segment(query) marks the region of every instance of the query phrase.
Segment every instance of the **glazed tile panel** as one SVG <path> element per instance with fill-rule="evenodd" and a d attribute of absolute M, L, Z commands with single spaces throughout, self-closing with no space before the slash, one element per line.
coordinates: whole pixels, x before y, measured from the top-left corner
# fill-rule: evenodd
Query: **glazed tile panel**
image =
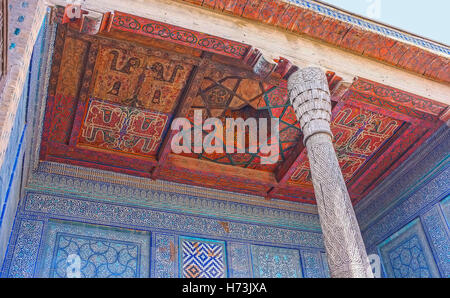
<path fill-rule="evenodd" d="M 206 217 L 188 215 L 184 213 L 166 212 L 143 207 L 125 205 L 101 201 L 81 199 L 71 197 L 51 195 L 39 193 L 29 193 L 23 203 L 24 212 L 28 214 L 43 213 L 53 217 L 69 220 L 75 218 L 87 222 L 93 222 L 97 224 L 139 228 L 148 230 L 161 229 L 214 237 L 226 237 L 238 239 L 284 245 L 298 245 L 323 249 L 323 239 L 321 233 L 295 229 L 281 228 L 269 225 L 249 224 L 237 221 L 230 221 L 226 230 L 222 226 L 223 220 Z"/>
<path fill-rule="evenodd" d="M 303 250 L 301 254 L 302 254 L 302 261 L 305 269 L 304 276 L 308 278 L 316 278 L 329 277 L 328 266 L 326 262 L 325 254 L 317 251 L 309 250 Z"/>
<path fill-rule="evenodd" d="M 159 233 L 154 233 L 154 248 L 153 252 L 154 254 L 152 258 L 154 264 L 152 273 L 151 277 L 166 278 L 173 278 L 178 277 L 178 265 L 177 258 L 176 254 L 178 250 L 177 238 L 175 235 L 171 235 Z"/>
<path fill-rule="evenodd" d="M 150 233 L 144 232 L 107 228 L 106 227 L 64 222 L 57 222 L 49 221 L 43 240 L 43 261 L 40 267 L 38 276 L 62 278 L 70 276 L 71 271 L 74 267 L 74 256 L 80 257 L 80 276 L 83 278 L 95 278 L 126 277 L 131 278 L 148 276 L 149 270 Z"/>
<path fill-rule="evenodd" d="M 249 246 L 244 243 L 228 242 L 227 244 L 229 265 L 230 270 L 229 275 L 234 278 L 244 278 L 252 275 L 251 267 L 250 254 Z"/>
<path fill-rule="evenodd" d="M 297 278 L 302 277 L 300 262 L 299 250 L 263 246 L 251 245 L 251 251 L 252 255 L 254 276 L 258 278 Z"/>
<path fill-rule="evenodd" d="M 416 220 L 411 223 L 378 246 L 383 262 L 384 267 L 388 276 L 398 278 L 419 278 L 440 277 L 439 272 L 434 261 L 433 255 L 427 242 L 425 234 L 419 220 Z"/>

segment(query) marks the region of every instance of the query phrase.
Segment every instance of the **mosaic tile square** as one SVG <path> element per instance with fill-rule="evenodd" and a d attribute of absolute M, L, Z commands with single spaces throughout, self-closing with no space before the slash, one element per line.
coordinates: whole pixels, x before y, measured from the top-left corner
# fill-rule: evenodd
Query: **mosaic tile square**
<path fill-rule="evenodd" d="M 328 267 L 326 270 L 324 267 L 324 261 L 323 259 L 324 253 L 319 251 L 309 250 L 302 250 L 301 253 L 304 277 L 309 278 L 323 278 L 327 277 L 327 273 Z"/>
<path fill-rule="evenodd" d="M 428 244 L 420 219 L 416 219 L 381 243 L 378 247 L 387 277 L 394 278 L 421 278 L 438 277 L 440 276 L 431 250 Z"/>
<path fill-rule="evenodd" d="M 227 277 L 226 253 L 225 242 L 221 241 L 183 237 L 180 237 L 180 272 L 182 273 L 182 277 L 189 278 L 220 278 Z"/>
<path fill-rule="evenodd" d="M 124 277 L 124 278 L 149 277 L 150 251 L 150 233 L 123 229 L 69 222 L 50 221 L 44 233 L 41 263 L 39 267 L 39 277 L 65 278 L 70 277 L 93 278 Z"/>
<path fill-rule="evenodd" d="M 302 272 L 300 262 L 300 255 L 298 250 L 273 247 L 252 245 L 251 248 L 252 264 L 254 277 L 259 278 L 298 278 L 302 277 Z"/>

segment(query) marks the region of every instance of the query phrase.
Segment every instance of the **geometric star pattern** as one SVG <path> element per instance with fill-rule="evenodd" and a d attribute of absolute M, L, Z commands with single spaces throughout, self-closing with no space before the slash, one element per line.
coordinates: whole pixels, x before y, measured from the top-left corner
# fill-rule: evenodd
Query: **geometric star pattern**
<path fill-rule="evenodd" d="M 420 219 L 416 219 L 378 245 L 378 248 L 384 264 L 384 269 L 388 278 L 427 278 L 440 276 L 438 267 L 436 265 L 435 258 L 430 247 Z"/>
<path fill-rule="evenodd" d="M 410 277 L 423 278 L 427 278 L 431 277 L 423 252 L 418 239 L 415 234 L 412 238 L 406 241 L 402 245 L 398 247 L 389 254 L 390 259 L 392 266 L 396 278 L 405 278 Z"/>
<path fill-rule="evenodd" d="M 221 278 L 226 277 L 225 250 L 223 242 L 199 241 L 198 239 L 180 238 L 182 245 L 182 275 L 186 278 Z"/>

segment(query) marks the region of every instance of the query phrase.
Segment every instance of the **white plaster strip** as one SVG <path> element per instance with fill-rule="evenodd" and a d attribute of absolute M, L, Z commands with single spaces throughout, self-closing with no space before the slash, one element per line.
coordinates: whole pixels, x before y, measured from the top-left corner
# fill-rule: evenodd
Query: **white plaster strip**
<path fill-rule="evenodd" d="M 0 86 L 0 167 L 3 163 L 16 113 L 19 101 L 23 91 L 24 83 L 28 74 L 28 70 L 33 48 L 47 8 L 42 0 L 30 0 L 26 1 L 14 0 L 9 0 L 10 7 L 9 12 L 9 38 L 7 45 L 9 49 L 8 54 L 8 70 L 7 74 Z M 15 30 L 20 28 L 20 33 Z"/>

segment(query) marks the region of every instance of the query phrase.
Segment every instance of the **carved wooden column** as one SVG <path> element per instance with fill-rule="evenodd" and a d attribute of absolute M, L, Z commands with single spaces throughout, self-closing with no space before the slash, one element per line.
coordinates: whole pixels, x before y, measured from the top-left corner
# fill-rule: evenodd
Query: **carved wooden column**
<path fill-rule="evenodd" d="M 0 7 L 0 63 L 0 81 L 5 75 L 6 77 L 7 66 L 7 62 L 8 40 L 8 0 L 1 0 Z"/>
<path fill-rule="evenodd" d="M 301 126 L 304 136 L 304 142 L 307 148 L 308 157 L 310 162 L 311 172 L 320 219 L 331 276 L 335 278 L 366 277 L 373 277 L 366 251 L 356 217 L 337 158 L 332 142 L 332 134 L 330 129 L 331 111 L 330 93 L 325 73 L 318 68 L 306 68 L 297 71 L 289 76 L 288 83 L 289 97 Z"/>

